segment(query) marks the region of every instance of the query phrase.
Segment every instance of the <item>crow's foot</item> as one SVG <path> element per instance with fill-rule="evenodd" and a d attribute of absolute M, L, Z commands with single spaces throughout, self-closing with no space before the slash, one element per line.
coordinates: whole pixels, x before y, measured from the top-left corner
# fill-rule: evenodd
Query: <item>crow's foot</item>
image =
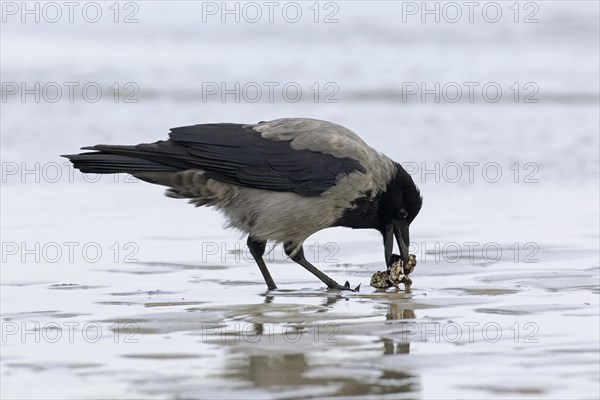
<path fill-rule="evenodd" d="M 344 290 L 355 292 L 359 292 L 360 290 L 360 285 L 361 287 L 360 283 L 356 288 L 352 289 L 348 281 L 347 280 L 344 286 L 343 284 L 343 286 L 336 283 L 335 285 L 328 287 L 329 289 Z"/>

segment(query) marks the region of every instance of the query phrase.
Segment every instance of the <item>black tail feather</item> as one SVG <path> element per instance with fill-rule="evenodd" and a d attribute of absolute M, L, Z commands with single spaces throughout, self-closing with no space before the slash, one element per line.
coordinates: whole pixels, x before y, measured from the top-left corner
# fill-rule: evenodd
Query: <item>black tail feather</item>
<path fill-rule="evenodd" d="M 84 150 L 99 150 L 99 151 L 67 155 L 62 156 L 67 158 L 72 162 L 74 167 L 85 173 L 113 174 L 118 173 L 127 173 L 131 174 L 143 172 L 173 172 L 181 169 L 152 160 L 146 158 L 146 152 L 138 150 L 133 146 L 117 146 L 99 145 L 81 148 Z"/>

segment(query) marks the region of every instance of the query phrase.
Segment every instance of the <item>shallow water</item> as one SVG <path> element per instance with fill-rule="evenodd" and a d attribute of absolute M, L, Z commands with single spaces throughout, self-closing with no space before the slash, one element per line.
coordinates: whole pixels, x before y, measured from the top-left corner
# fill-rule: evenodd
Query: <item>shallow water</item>
<path fill-rule="evenodd" d="M 96 219 L 67 218 L 49 235 L 41 224 L 36 236 L 42 244 L 44 235 L 59 244 L 94 236 L 94 243 L 110 255 L 95 263 L 83 260 L 83 253 L 74 252 L 73 262 L 37 263 L 31 255 L 21 264 L 10 255 L 2 270 L 3 372 L 3 398 L 23 397 L 198 398 L 299 398 L 352 396 L 386 398 L 439 397 L 445 395 L 468 398 L 578 397 L 593 398 L 598 389 L 598 317 L 599 271 L 593 235 L 561 245 L 541 241 L 534 262 L 514 261 L 510 242 L 502 244 L 503 260 L 477 252 L 458 260 L 455 253 L 431 250 L 422 255 L 413 276 L 413 291 L 391 289 L 383 293 L 367 286 L 372 272 L 381 268 L 381 246 L 376 236 L 340 229 L 318 233 L 314 243 L 321 246 L 321 268 L 336 279 L 362 285 L 360 294 L 329 291 L 299 267 L 283 260 L 276 247 L 271 254 L 270 269 L 280 289 L 266 293 L 259 271 L 230 238 L 218 239 L 219 253 L 206 252 L 207 237 L 221 235 L 185 222 L 193 209 L 184 206 L 165 211 L 160 237 L 148 237 L 155 222 L 137 219 L 143 210 L 125 210 L 110 223 L 119 225 L 114 234 L 79 233 L 84 225 L 105 233 Z M 148 193 L 149 203 L 162 201 L 150 186 L 128 188 L 93 185 L 85 191 L 93 208 L 128 202 L 132 195 Z M 55 218 L 69 213 L 70 202 L 58 202 L 56 196 L 74 197 L 77 185 L 64 186 L 62 191 L 43 192 L 35 201 L 53 205 Z M 140 246 L 134 262 L 114 261 L 110 247 L 127 240 Z M 43 214 L 32 208 L 27 218 L 7 215 L 3 223 L 30 226 Z M 335 241 L 337 262 L 322 262 L 329 251 L 322 240 Z M 14 206 L 19 189 L 4 190 L 3 205 Z M 10 231 L 9 242 L 27 241 L 28 232 Z M 451 233 L 444 236 L 433 226 L 421 236 L 462 237 Z M 476 227 L 467 217 L 461 229 L 467 233 Z M 99 193 L 110 194 L 110 201 L 100 197 Z"/>
<path fill-rule="evenodd" d="M 598 4 L 593 2 L 540 2 L 539 24 L 400 24 L 395 3 L 340 3 L 339 24 L 326 26 L 309 24 L 201 24 L 185 4 L 140 3 L 140 23 L 133 26 L 104 24 L 2 24 L 2 81 L 97 81 L 103 83 L 137 81 L 139 103 L 66 101 L 56 103 L 12 100 L 2 103 L 1 284 L 2 351 L 0 356 L 1 398 L 409 398 L 597 398 L 600 393 L 600 309 L 599 211 Z M 225 222 L 219 213 L 163 197 L 163 189 L 117 176 L 88 182 L 57 157 L 92 143 L 138 143 L 161 139 L 170 127 L 192 123 L 223 121 L 250 122 L 286 116 L 307 116 L 340 122 L 410 169 L 425 198 L 424 208 L 411 227 L 412 251 L 418 257 L 411 290 L 378 291 L 368 286 L 371 274 L 383 268 L 383 248 L 377 232 L 330 229 L 312 236 L 305 245 L 308 258 L 337 281 L 363 285 L 359 293 L 327 291 L 318 280 L 284 257 L 281 247 L 273 247 L 266 260 L 279 289 L 269 293 L 239 234 L 221 228 Z M 540 103 L 464 101 L 453 104 L 402 100 L 401 82 L 496 81 L 507 91 L 513 81 L 538 83 Z M 300 82 L 302 87 L 334 81 L 339 85 L 338 103 L 201 101 L 200 82 L 276 82 Z M 502 172 L 499 179 L 484 167 L 491 164 Z M 462 167 L 461 179 L 453 179 L 453 165 Z M 475 167 L 472 181 L 466 163 Z"/>

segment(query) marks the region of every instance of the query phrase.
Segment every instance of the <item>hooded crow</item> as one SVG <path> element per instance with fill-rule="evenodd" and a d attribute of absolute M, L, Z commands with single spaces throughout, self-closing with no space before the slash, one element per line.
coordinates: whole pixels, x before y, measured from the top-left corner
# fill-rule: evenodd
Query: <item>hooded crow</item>
<path fill-rule="evenodd" d="M 211 206 L 223 211 L 231 226 L 248 234 L 247 245 L 263 276 L 269 290 L 277 288 L 263 259 L 267 241 L 282 243 L 286 254 L 332 289 L 351 290 L 348 282 L 342 286 L 307 261 L 303 251 L 303 242 L 311 235 L 325 228 L 338 226 L 359 229 L 375 229 L 382 233 L 386 266 L 391 266 L 395 236 L 402 260 L 408 261 L 409 226 L 421 209 L 422 197 L 411 177 L 399 164 L 370 147 L 355 133 L 335 123 L 306 118 L 288 118 L 252 124 L 217 123 L 172 128 L 168 140 L 130 146 L 116 145 L 97 145 L 81 149 L 94 151 L 66 156 L 80 172 L 106 174 L 127 173 L 147 182 L 168 187 L 166 195 L 173 198 L 184 199 L 197 206 Z"/>

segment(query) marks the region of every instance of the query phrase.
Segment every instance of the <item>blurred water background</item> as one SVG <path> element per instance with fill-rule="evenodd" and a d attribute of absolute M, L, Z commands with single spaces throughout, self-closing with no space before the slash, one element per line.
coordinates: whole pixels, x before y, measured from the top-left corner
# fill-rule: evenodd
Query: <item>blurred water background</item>
<path fill-rule="evenodd" d="M 59 19 L 47 2 L 3 2 L 1 31 L 2 287 L 2 398 L 293 398 L 349 396 L 387 398 L 492 397 L 598 398 L 599 391 L 599 90 L 599 3 L 590 1 L 476 2 L 472 11 L 462 2 L 274 2 L 273 9 L 264 2 L 137 2 L 78 2 L 69 21 L 68 7 L 58 1 Z M 337 279 L 363 284 L 362 294 L 327 293 L 314 278 L 273 250 L 271 271 L 281 290 L 266 295 L 259 271 L 247 257 L 237 257 L 245 241 L 222 227 L 224 221 L 218 213 L 162 197 L 162 188 L 111 177 L 82 179 L 59 156 L 96 143 L 132 144 L 163 139 L 170 127 L 207 122 L 254 122 L 284 117 L 311 117 L 337 122 L 357 132 L 366 142 L 404 164 L 422 190 L 426 202 L 410 233 L 419 260 L 412 292 L 377 293 L 367 286 L 371 272 L 382 268 L 382 247 L 377 233 L 332 228 L 311 237 L 314 261 Z M 78 250 L 91 242 L 104 253 L 97 259 L 83 256 Z M 455 323 L 463 328 L 463 337 L 455 343 L 443 329 Z M 490 322 L 501 328 L 502 338 L 491 341 L 483 327 Z M 88 339 L 85 323 L 103 330 L 98 341 Z M 305 333 L 294 343 L 283 324 Z M 119 328 L 132 327 L 133 342 L 125 342 Z M 482 250 L 487 243 L 502 249 L 499 257 Z M 475 341 L 467 340 L 468 324 L 475 324 Z M 72 260 L 64 243 L 78 243 Z M 335 342 L 323 340 L 328 329 L 335 329 Z M 74 325 L 74 340 L 69 340 L 65 323 Z M 423 328 L 443 330 L 422 338 Z M 466 243 L 477 243 L 473 258 Z M 63 333 L 54 344 L 51 332 Z"/>

